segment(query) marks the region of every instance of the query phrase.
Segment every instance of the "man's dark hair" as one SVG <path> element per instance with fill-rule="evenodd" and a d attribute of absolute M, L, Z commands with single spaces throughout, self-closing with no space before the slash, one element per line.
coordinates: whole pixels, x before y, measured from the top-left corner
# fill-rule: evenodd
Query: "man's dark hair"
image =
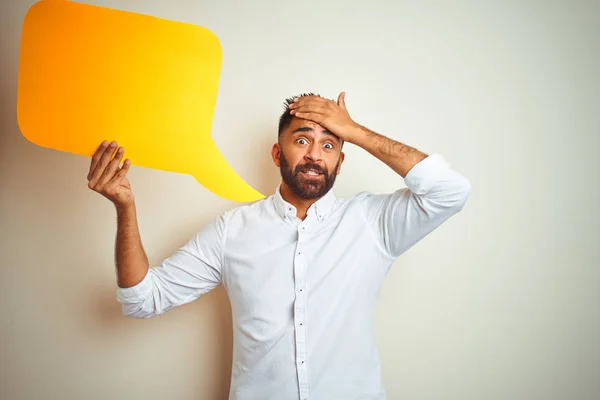
<path fill-rule="evenodd" d="M 297 96 L 291 97 L 286 99 L 284 103 L 284 111 L 280 118 L 279 122 L 278 133 L 278 138 L 282 134 L 284 130 L 288 127 L 292 120 L 294 116 L 290 112 L 289 105 L 293 103 L 294 98 L 298 97 L 313 96 L 317 96 L 322 97 L 318 94 L 310 93 L 304 93 Z"/>

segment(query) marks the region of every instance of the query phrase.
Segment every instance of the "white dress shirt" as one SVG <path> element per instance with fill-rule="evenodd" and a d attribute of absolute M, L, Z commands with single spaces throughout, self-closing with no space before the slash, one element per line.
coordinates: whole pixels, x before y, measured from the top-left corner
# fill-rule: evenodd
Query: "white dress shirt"
<path fill-rule="evenodd" d="M 359 193 L 348 198 L 336 198 L 331 191 L 310 207 L 304 221 L 297 218 L 295 207 L 283 200 L 278 187 L 274 194 L 265 199 L 223 213 L 162 263 L 151 268 L 143 280 L 132 288 L 117 288 L 117 298 L 122 304 L 123 313 L 129 317 L 148 318 L 162 314 L 177 306 L 191 302 L 221 284 L 226 288 L 232 307 L 234 343 L 230 400 L 321 400 L 386 399 L 386 393 L 382 384 L 379 357 L 373 333 L 374 304 L 384 277 L 396 258 L 462 208 L 471 189 L 468 180 L 452 169 L 441 155 L 435 153 L 414 166 L 405 178 L 406 187 L 389 194 Z"/>

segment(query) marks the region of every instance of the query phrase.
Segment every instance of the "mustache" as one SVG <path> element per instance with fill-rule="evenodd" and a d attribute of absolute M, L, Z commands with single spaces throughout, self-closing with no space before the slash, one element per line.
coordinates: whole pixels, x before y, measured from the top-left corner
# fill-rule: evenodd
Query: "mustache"
<path fill-rule="evenodd" d="M 326 174 L 326 170 L 324 169 L 320 166 L 316 164 L 311 163 L 307 163 L 307 164 L 297 166 L 296 168 L 296 172 L 305 172 L 309 170 L 314 170 L 320 173 Z"/>

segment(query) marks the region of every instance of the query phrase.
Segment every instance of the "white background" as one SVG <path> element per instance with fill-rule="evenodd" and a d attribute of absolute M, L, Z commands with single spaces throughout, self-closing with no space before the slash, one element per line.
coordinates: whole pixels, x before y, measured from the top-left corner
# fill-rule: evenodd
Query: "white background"
<path fill-rule="evenodd" d="M 350 114 L 363 125 L 428 153 L 440 153 L 472 183 L 472 193 L 464 210 L 402 256 L 390 271 L 380 294 L 374 321 L 388 399 L 490 400 L 495 399 L 600 399 L 600 211 L 600 160 L 600 3 L 591 1 L 459 1 L 417 2 L 395 1 L 287 1 L 96 0 L 94 4 L 202 25 L 217 33 L 223 48 L 223 69 L 212 137 L 233 168 L 260 192 L 271 193 L 281 178 L 268 153 L 276 139 L 277 120 L 286 97 L 313 90 L 333 99 L 344 89 Z M 0 399 L 226 399 L 231 369 L 231 315 L 226 292 L 221 288 L 151 321 L 124 318 L 115 297 L 116 284 L 113 257 L 116 223 L 113 205 L 86 187 L 89 158 L 42 148 L 27 141 L 19 131 L 15 114 L 22 19 L 33 1 L 3 0 L 0 6 L 0 235 Z M 152 264 L 162 260 L 219 213 L 237 205 L 206 191 L 193 177 L 134 167 L 129 174 L 137 201 L 143 243 Z M 339 197 L 360 191 L 389 192 L 405 185 L 399 176 L 362 149 L 346 145 L 347 158 L 334 189 Z"/>

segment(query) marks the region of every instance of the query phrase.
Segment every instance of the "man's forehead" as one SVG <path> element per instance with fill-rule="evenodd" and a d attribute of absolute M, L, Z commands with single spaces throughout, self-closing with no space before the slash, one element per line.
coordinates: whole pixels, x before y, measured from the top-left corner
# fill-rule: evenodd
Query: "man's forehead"
<path fill-rule="evenodd" d="M 298 118 L 294 118 L 290 124 L 290 128 L 292 132 L 300 128 L 301 128 L 305 131 L 310 129 L 315 131 L 318 132 L 326 131 L 326 129 L 317 123 L 312 121 L 307 120 Z"/>
<path fill-rule="evenodd" d="M 321 133 L 333 136 L 334 137 L 339 140 L 339 138 L 331 132 L 322 126 L 315 122 L 301 119 L 295 118 L 289 126 L 289 130 L 292 135 L 297 134 L 302 132 Z"/>

